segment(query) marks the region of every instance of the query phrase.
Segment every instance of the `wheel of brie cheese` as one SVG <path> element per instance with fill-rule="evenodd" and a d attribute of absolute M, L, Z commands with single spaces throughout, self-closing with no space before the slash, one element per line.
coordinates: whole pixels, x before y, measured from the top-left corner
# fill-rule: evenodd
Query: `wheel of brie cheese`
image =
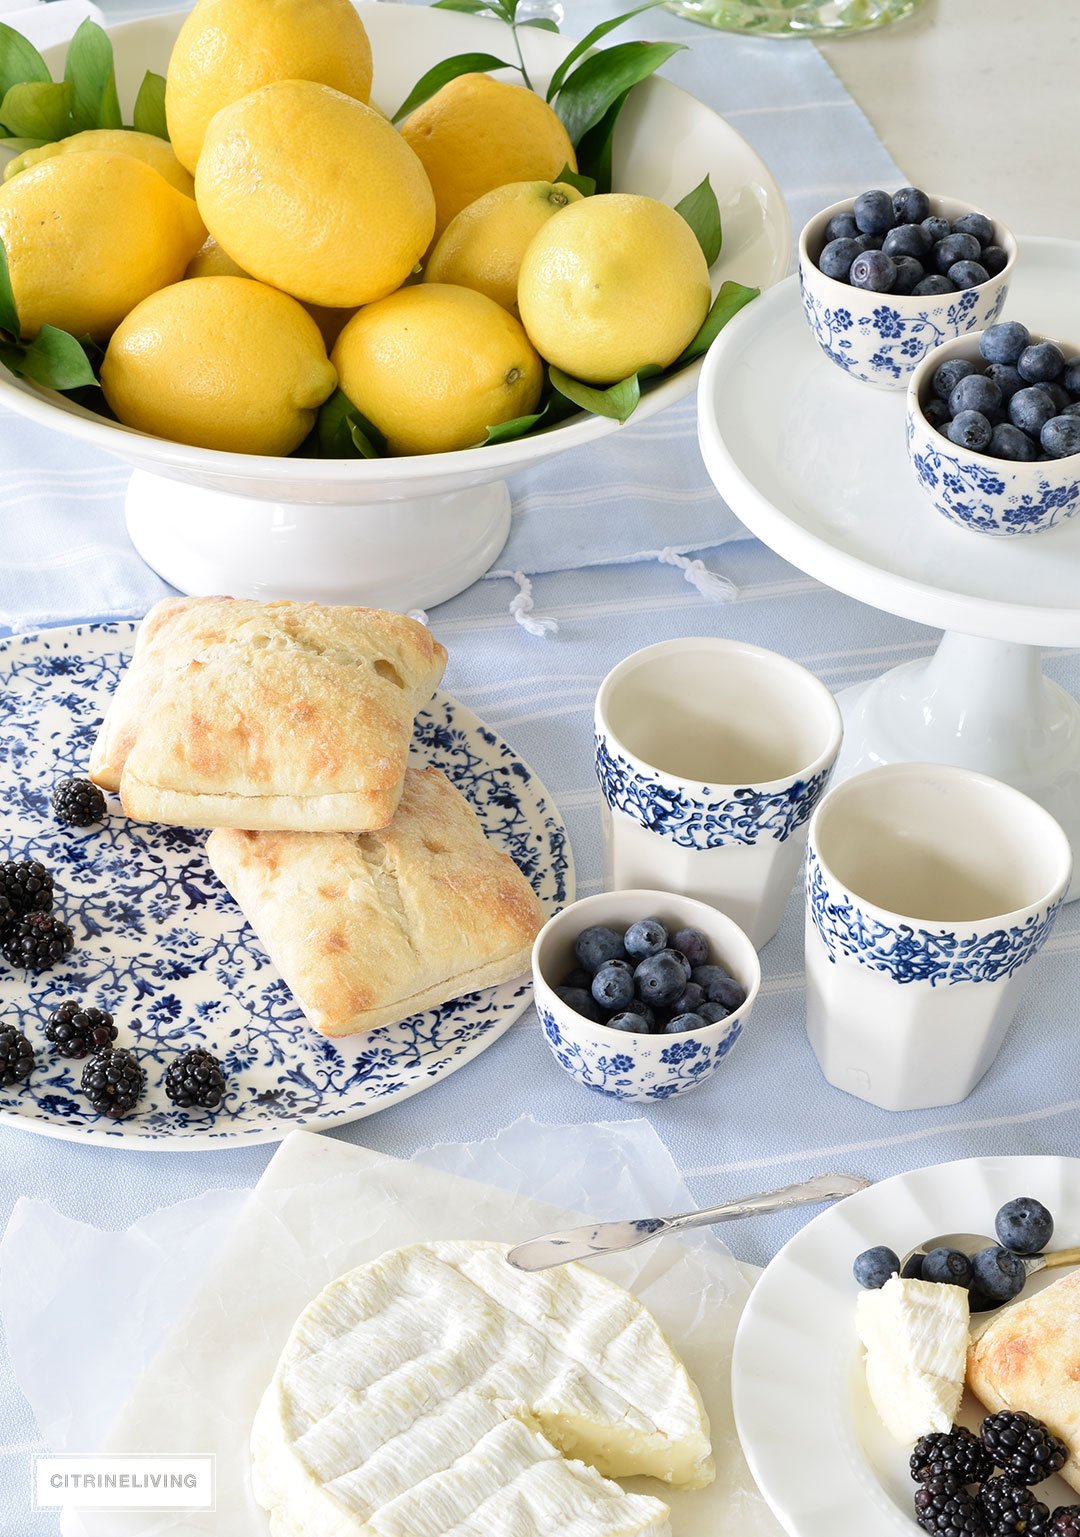
<path fill-rule="evenodd" d="M 623 1288 L 574 1264 L 538 1274 L 522 1274 L 506 1264 L 504 1246 L 457 1240 L 398 1249 L 339 1278 L 317 1296 L 296 1322 L 258 1410 L 252 1433 L 253 1487 L 275 1537 L 573 1537 L 669 1537 L 667 1505 L 652 1496 L 625 1493 L 612 1479 L 643 1473 L 687 1489 L 704 1488 L 714 1477 L 708 1421 L 697 1389 L 649 1311 Z"/>

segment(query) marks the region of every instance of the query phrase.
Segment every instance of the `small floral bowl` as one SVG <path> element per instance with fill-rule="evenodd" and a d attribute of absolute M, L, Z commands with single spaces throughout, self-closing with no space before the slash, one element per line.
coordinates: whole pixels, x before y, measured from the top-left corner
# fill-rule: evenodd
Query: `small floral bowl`
<path fill-rule="evenodd" d="M 547 922 L 534 943 L 532 966 L 536 1007 L 547 1042 L 558 1064 L 587 1089 L 621 1099 L 645 1102 L 665 1099 L 693 1088 L 715 1072 L 740 1037 L 759 990 L 761 975 L 757 954 L 749 938 L 734 921 L 702 901 L 652 890 L 627 890 L 588 897 L 575 902 Z M 712 961 L 722 965 L 746 989 L 746 1001 L 723 1020 L 695 1031 L 674 1035 L 628 1034 L 591 1022 L 567 1006 L 554 991 L 576 964 L 574 944 L 581 931 L 599 923 L 623 931 L 635 922 L 649 917 L 659 918 L 671 932 L 687 926 L 699 929 L 709 940 Z"/>
<path fill-rule="evenodd" d="M 980 332 L 950 341 L 928 353 L 913 374 L 908 387 L 907 412 L 907 453 L 920 489 L 944 517 L 969 530 L 1001 537 L 1038 533 L 1053 528 L 1080 511 L 1080 455 L 1026 462 L 1006 460 L 960 448 L 928 422 L 921 407 L 931 398 L 933 374 L 941 364 L 953 357 L 983 364 L 979 349 Z M 1067 357 L 1079 353 L 1080 349 L 1061 343 Z"/>
<path fill-rule="evenodd" d="M 1000 273 L 979 286 L 938 296 L 902 295 L 870 292 L 826 276 L 818 267 L 826 226 L 834 215 L 853 212 L 854 198 L 826 207 L 805 225 L 799 240 L 799 284 L 806 319 L 825 356 L 859 381 L 890 389 L 904 389 L 912 372 L 930 349 L 966 333 L 987 328 L 997 319 L 1004 305 L 1016 257 L 1016 242 L 1010 231 L 998 221 L 994 221 L 996 242 L 1006 251 L 1009 260 Z M 932 214 L 954 221 L 962 215 L 983 211 L 954 199 L 931 196 Z"/>

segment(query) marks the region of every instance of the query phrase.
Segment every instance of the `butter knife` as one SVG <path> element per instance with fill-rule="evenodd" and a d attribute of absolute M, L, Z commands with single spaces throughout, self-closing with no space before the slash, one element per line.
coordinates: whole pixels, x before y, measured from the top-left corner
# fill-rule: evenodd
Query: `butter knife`
<path fill-rule="evenodd" d="M 803 1182 L 728 1202 L 713 1208 L 667 1217 L 608 1222 L 545 1235 L 512 1248 L 505 1258 L 517 1269 L 531 1272 L 634 1248 L 659 1237 L 735 1219 L 773 1213 L 790 1208 L 839 1200 L 868 1187 L 871 1182 L 863 1177 L 845 1174 L 819 1174 Z"/>

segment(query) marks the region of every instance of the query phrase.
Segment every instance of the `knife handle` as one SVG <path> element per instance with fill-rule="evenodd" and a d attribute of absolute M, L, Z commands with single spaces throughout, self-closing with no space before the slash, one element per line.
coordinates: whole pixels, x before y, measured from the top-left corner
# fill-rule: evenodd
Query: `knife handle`
<path fill-rule="evenodd" d="M 670 1218 L 665 1225 L 665 1234 L 750 1216 L 762 1215 L 802 1206 L 842 1199 L 868 1187 L 871 1182 L 863 1177 L 845 1174 L 818 1174 L 805 1181 L 722 1204 L 716 1207 Z"/>

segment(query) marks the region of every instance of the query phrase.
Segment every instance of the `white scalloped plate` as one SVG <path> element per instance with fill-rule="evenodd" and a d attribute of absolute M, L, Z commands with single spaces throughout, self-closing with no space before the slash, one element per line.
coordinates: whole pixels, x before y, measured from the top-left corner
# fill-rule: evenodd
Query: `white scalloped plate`
<path fill-rule="evenodd" d="M 1080 1158 L 1030 1156 L 969 1159 L 914 1171 L 886 1180 L 820 1214 L 780 1251 L 754 1289 L 739 1328 L 733 1359 L 733 1398 L 740 1439 L 754 1478 L 772 1509 L 792 1537 L 910 1537 L 917 1532 L 907 1463 L 910 1449 L 899 1446 L 883 1428 L 869 1399 L 854 1322 L 857 1288 L 850 1270 L 855 1257 L 866 1248 L 883 1243 L 901 1255 L 924 1239 L 948 1231 L 993 1232 L 995 1213 L 1008 1200 L 1023 1194 L 1041 1199 L 1056 1216 L 1055 1248 L 1080 1244 Z M 1080 1499 L 1060 1478 L 1040 1486 L 1038 1496 L 1052 1507 Z M 962 1421 L 976 1428 L 983 1412 L 969 1393 L 962 1412 Z M 1033 1291 L 1064 1272 L 1039 1275 L 1029 1285 Z"/>

